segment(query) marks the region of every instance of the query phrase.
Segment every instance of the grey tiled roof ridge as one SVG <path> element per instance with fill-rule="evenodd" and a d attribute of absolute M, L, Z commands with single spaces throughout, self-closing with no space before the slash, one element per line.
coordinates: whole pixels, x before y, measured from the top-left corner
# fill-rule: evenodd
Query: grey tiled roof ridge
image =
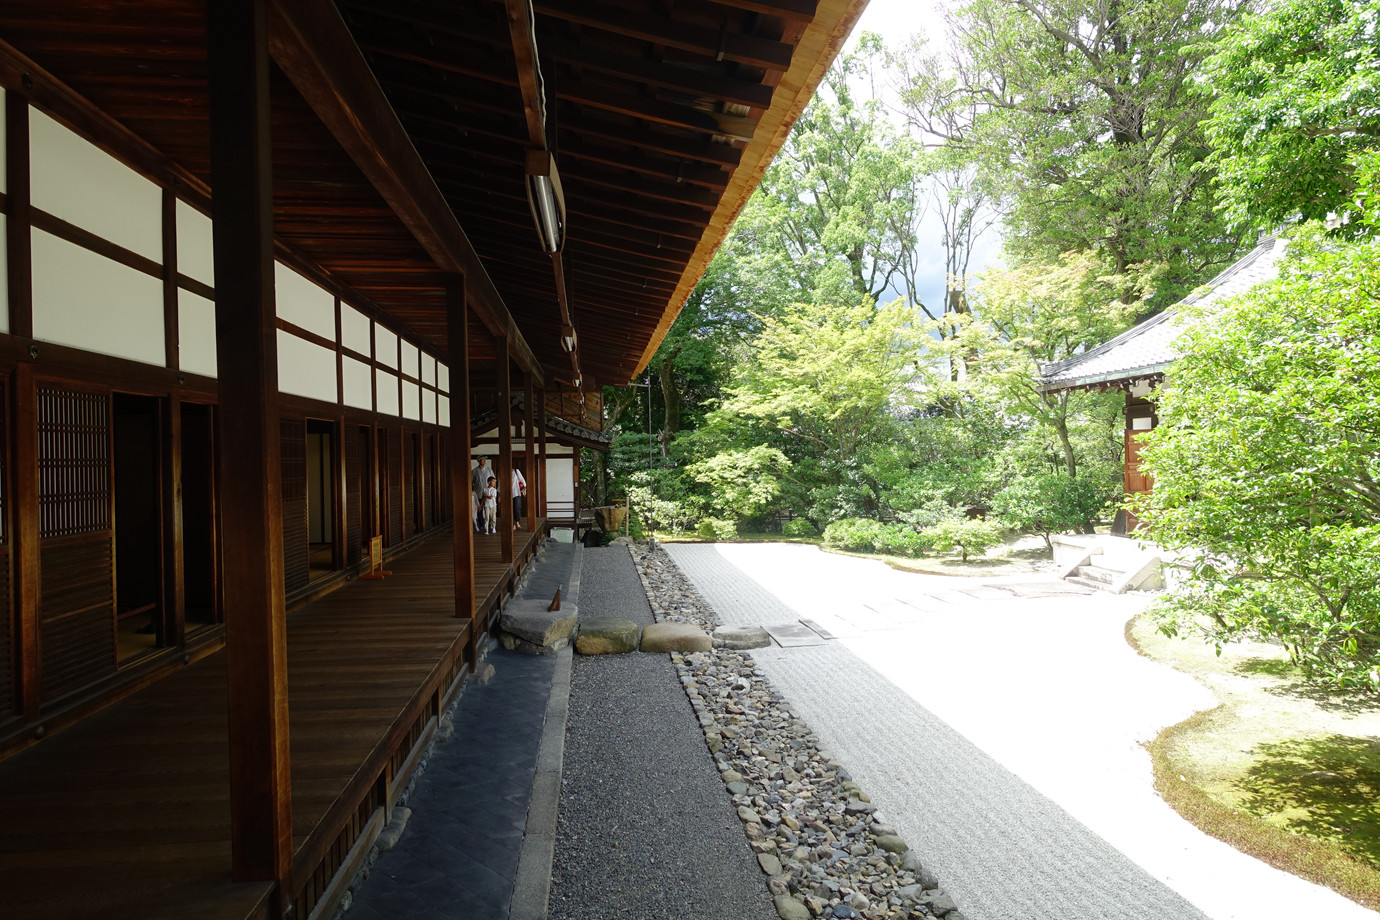
<path fill-rule="evenodd" d="M 1084 352 L 1059 361 L 1041 365 L 1037 386 L 1042 391 L 1063 389 L 1094 384 L 1136 380 L 1161 375 L 1175 357 L 1168 353 L 1154 355 L 1152 360 L 1103 372 L 1080 375 L 1069 372 L 1123 347 L 1157 328 L 1177 315 L 1177 308 L 1212 297 L 1226 284 L 1256 263 L 1261 257 L 1274 250 L 1280 234 L 1275 232 L 1261 237 L 1250 252 L 1223 270 L 1211 280 L 1177 302 L 1112 339 Z"/>

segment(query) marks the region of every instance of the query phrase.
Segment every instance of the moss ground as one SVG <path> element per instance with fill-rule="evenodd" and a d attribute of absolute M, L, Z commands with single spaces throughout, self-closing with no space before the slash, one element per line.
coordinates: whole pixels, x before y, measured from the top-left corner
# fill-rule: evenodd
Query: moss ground
<path fill-rule="evenodd" d="M 1246 642 L 1225 646 L 1219 658 L 1213 647 L 1191 638 L 1172 639 L 1158 634 L 1150 622 L 1140 617 L 1128 624 L 1127 638 L 1142 654 L 1199 678 L 1216 694 L 1222 704 L 1165 730 L 1148 745 L 1154 765 L 1157 790 L 1174 809 L 1202 830 L 1274 866 L 1326 886 L 1370 908 L 1380 908 L 1380 698 L 1332 693 L 1307 682 L 1277 646 Z"/>

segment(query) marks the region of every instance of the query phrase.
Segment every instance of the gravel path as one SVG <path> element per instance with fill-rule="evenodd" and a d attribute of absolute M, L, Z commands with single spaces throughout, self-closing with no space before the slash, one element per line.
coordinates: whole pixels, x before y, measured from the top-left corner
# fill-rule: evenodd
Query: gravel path
<path fill-rule="evenodd" d="M 1150 788 L 1148 760 L 1138 742 L 1214 701 L 1192 679 L 1138 657 L 1125 646 L 1121 626 L 1143 601 L 1109 596 L 1000 600 L 952 595 L 966 580 L 902 574 L 872 563 L 794 545 L 668 545 L 666 549 L 728 624 L 769 624 L 858 610 L 863 603 L 951 595 L 909 626 L 810 647 L 761 649 L 753 656 L 770 681 L 844 763 L 972 920 L 1156 918 L 1250 920 L 1277 915 L 1338 919 L 1376 916 L 1330 891 L 1269 868 L 1200 833 L 1170 811 Z"/>
<path fill-rule="evenodd" d="M 702 917 L 729 920 L 771 920 L 776 917 L 757 865 L 668 655 L 575 657 L 549 912 L 552 920 L 679 920 Z M 579 600 L 581 617 L 622 616 L 649 625 L 653 618 L 631 557 L 622 545 L 584 551 Z"/>

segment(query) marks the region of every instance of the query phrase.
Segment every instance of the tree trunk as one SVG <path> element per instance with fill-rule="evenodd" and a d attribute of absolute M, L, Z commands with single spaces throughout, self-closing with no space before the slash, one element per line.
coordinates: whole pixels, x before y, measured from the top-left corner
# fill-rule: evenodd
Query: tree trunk
<path fill-rule="evenodd" d="M 663 448 L 671 442 L 680 429 L 682 421 L 682 399 L 675 382 L 674 366 L 675 352 L 665 354 L 658 367 L 658 372 L 664 404 Z"/>

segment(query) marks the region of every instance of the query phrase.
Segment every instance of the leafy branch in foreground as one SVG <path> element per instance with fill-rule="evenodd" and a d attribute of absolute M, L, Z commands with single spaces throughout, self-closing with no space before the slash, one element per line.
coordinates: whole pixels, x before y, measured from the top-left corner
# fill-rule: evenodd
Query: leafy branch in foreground
<path fill-rule="evenodd" d="M 1156 543 L 1184 552 L 1191 563 L 1191 577 L 1158 607 L 1166 632 L 1196 627 L 1217 644 L 1245 636 L 1280 641 L 1298 665 L 1341 686 L 1380 690 L 1380 507 L 1374 499 L 1380 460 L 1380 240 L 1348 242 L 1327 238 L 1313 225 L 1295 239 L 1281 277 L 1203 316 L 1186 310 L 1189 327 L 1178 342 L 1182 355 L 1169 371 L 1159 399 L 1160 426 L 1147 436 L 1143 462 L 1156 486 L 1138 509 Z"/>

